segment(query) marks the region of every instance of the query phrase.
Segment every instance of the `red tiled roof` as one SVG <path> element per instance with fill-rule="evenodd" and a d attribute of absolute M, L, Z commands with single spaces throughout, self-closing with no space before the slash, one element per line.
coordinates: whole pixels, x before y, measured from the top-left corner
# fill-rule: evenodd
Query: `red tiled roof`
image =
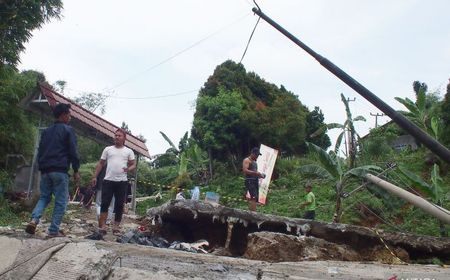
<path fill-rule="evenodd" d="M 59 94 L 44 84 L 39 84 L 42 93 L 48 101 L 49 105 L 53 108 L 56 104 L 61 103 L 71 104 L 71 111 L 72 121 L 74 127 L 76 127 L 76 123 L 79 122 L 85 126 L 91 128 L 109 138 L 111 138 L 111 144 L 114 137 L 114 133 L 119 127 L 112 124 L 104 119 L 80 106 L 71 100 Z M 126 139 L 125 145 L 134 151 L 150 159 L 150 155 L 145 143 L 140 139 L 128 133 Z"/>

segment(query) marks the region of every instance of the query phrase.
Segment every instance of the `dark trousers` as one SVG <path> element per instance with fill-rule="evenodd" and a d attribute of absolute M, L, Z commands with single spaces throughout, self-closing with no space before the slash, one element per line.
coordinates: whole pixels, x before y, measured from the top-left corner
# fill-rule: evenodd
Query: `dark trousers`
<path fill-rule="evenodd" d="M 122 217 L 123 213 L 124 203 L 126 198 L 128 182 L 126 181 L 115 181 L 103 180 L 102 193 L 101 208 L 100 213 L 108 213 L 108 208 L 111 202 L 113 195 L 115 198 L 114 210 L 115 214 L 115 222 L 121 222 Z"/>
<path fill-rule="evenodd" d="M 305 213 L 303 217 L 304 219 L 308 219 L 313 220 L 315 219 L 315 210 L 307 210 L 309 211 L 305 211 Z"/>

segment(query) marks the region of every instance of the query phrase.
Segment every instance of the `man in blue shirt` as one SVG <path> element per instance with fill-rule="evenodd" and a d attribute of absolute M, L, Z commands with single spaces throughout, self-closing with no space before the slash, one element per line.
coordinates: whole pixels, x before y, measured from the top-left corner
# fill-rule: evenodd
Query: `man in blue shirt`
<path fill-rule="evenodd" d="M 48 229 L 48 237 L 61 237 L 65 235 L 59 229 L 61 222 L 66 210 L 69 194 L 68 190 L 69 178 L 68 171 L 71 164 L 74 171 L 73 175 L 75 182 L 79 182 L 80 176 L 78 170 L 80 165 L 77 150 L 77 140 L 72 127 L 67 125 L 71 118 L 70 109 L 70 104 L 59 103 L 53 109 L 53 114 L 56 121 L 42 133 L 37 156 L 38 163 L 41 174 L 40 191 L 40 197 L 33 211 L 31 220 L 24 231 L 30 234 L 34 234 L 43 212 L 50 202 L 53 194 L 55 199 L 51 223 Z"/>

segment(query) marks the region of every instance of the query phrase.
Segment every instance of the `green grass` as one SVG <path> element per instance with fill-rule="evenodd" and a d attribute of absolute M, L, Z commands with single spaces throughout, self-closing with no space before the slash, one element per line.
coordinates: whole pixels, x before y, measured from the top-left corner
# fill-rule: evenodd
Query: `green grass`
<path fill-rule="evenodd" d="M 11 203 L 7 200 L 2 197 L 0 197 L 0 226 L 9 226 L 16 227 L 21 226 L 22 222 L 27 222 L 30 218 L 30 212 L 20 210 L 20 208 L 17 204 L 13 204 Z"/>

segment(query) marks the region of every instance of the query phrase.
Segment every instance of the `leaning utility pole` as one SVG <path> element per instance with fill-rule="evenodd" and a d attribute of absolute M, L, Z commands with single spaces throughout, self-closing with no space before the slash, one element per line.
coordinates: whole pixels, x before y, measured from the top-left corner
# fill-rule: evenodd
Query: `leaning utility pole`
<path fill-rule="evenodd" d="M 252 11 L 287 37 L 313 57 L 324 67 L 336 76 L 384 113 L 392 119 L 395 123 L 422 143 L 429 149 L 448 163 L 450 163 L 450 150 L 431 137 L 418 127 L 401 114 L 397 112 L 391 107 L 345 72 L 330 61 L 317 53 L 294 36 L 266 15 L 258 8 L 253 8 Z"/>

